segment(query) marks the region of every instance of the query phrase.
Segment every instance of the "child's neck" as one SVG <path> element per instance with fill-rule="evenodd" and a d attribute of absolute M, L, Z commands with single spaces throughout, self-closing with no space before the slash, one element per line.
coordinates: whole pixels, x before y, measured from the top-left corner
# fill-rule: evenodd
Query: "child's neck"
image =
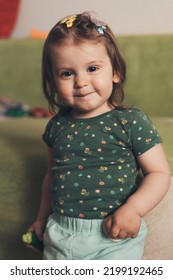
<path fill-rule="evenodd" d="M 74 118 L 79 119 L 83 119 L 96 117 L 103 114 L 113 110 L 114 108 L 115 110 L 115 106 L 114 106 L 110 104 L 108 104 L 108 106 L 106 110 L 99 110 L 99 108 L 96 110 L 92 111 L 88 111 L 84 112 L 85 111 L 79 111 L 72 108 L 69 113 L 70 113 L 70 115 Z"/>

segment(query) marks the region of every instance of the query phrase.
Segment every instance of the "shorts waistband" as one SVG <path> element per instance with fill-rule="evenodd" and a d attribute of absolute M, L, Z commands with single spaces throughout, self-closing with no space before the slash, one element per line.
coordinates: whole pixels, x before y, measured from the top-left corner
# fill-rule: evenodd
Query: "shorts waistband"
<path fill-rule="evenodd" d="M 57 223 L 66 228 L 75 231 L 89 233 L 98 232 L 102 229 L 103 219 L 83 219 L 71 217 L 64 216 L 60 215 L 57 213 L 53 213 L 52 216 Z"/>

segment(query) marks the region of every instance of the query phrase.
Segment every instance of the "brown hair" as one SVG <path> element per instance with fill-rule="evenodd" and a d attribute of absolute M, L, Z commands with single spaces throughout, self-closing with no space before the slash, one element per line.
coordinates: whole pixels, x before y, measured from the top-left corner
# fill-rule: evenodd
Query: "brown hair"
<path fill-rule="evenodd" d="M 55 109 L 62 106 L 61 101 L 56 91 L 56 87 L 52 71 L 51 56 L 51 49 L 53 45 L 57 45 L 62 43 L 65 39 L 69 38 L 73 39 L 75 43 L 79 43 L 85 40 L 91 40 L 99 42 L 103 44 L 106 49 L 112 65 L 113 72 L 117 73 L 120 79 L 118 83 L 113 83 L 113 88 L 112 93 L 110 97 L 109 102 L 116 107 L 123 107 L 122 105 L 124 97 L 124 92 L 123 87 L 126 77 L 126 65 L 114 35 L 108 25 L 98 27 L 97 23 L 90 18 L 90 13 L 85 13 L 74 15 L 75 18 L 72 23 L 70 27 L 68 27 L 66 22 L 62 20 L 57 23 L 50 31 L 44 45 L 43 51 L 42 62 L 42 81 L 43 91 L 49 103 L 50 108 L 53 112 L 57 111 Z M 99 32 L 99 28 L 104 32 Z"/>

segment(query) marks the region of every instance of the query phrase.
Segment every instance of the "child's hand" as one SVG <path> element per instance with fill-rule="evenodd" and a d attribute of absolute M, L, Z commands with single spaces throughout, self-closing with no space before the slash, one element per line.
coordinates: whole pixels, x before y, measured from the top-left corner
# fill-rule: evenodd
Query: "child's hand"
<path fill-rule="evenodd" d="M 28 228 L 27 233 L 23 234 L 22 237 L 23 241 L 27 247 L 28 247 L 37 252 L 40 252 L 38 251 L 43 250 L 43 242 L 42 244 L 44 229 L 45 231 L 45 222 L 39 221 L 37 220 Z M 28 235 L 31 233 L 32 233 L 32 235 Z M 39 242 L 36 241 L 39 240 Z M 29 243 L 28 241 L 29 238 Z"/>
<path fill-rule="evenodd" d="M 141 218 L 140 216 L 131 205 L 127 203 L 122 206 L 111 215 L 106 218 L 104 222 L 104 232 L 109 238 L 114 239 L 116 239 L 135 238 L 138 234 L 140 226 Z"/>
<path fill-rule="evenodd" d="M 27 232 L 22 235 L 22 240 L 26 246 L 38 252 L 38 251 L 42 251 L 44 249 L 44 245 L 42 240 L 41 242 L 37 237 L 35 232 Z"/>
<path fill-rule="evenodd" d="M 43 235 L 45 228 L 45 224 L 46 226 L 45 222 L 39 221 L 37 220 L 29 227 L 28 232 L 35 232 L 37 236 L 37 237 L 41 242 L 43 239 Z"/>

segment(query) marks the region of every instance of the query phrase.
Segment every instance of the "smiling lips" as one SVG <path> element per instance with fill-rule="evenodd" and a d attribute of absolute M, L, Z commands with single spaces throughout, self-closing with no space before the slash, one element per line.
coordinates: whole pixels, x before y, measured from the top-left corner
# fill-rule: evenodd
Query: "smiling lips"
<path fill-rule="evenodd" d="M 92 94 L 93 93 L 95 92 L 93 90 L 92 92 L 88 92 L 84 93 L 86 92 L 82 93 L 78 93 L 74 94 L 74 97 L 79 97 L 80 98 L 85 97 Z"/>

